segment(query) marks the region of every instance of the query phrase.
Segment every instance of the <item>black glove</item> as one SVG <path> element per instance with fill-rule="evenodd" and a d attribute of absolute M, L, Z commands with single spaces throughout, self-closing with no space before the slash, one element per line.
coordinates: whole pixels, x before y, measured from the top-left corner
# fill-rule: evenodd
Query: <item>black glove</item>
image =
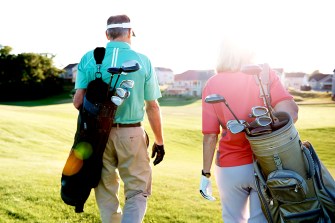
<path fill-rule="evenodd" d="M 162 161 L 165 154 L 164 145 L 158 145 L 155 143 L 154 142 L 152 149 L 152 154 L 151 158 L 154 158 L 156 156 L 155 160 L 153 162 L 154 165 L 156 165 L 160 163 Z"/>

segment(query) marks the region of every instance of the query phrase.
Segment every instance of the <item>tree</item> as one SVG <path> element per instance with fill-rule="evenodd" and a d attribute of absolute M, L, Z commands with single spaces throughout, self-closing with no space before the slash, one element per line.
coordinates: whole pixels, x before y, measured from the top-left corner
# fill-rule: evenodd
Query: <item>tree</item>
<path fill-rule="evenodd" d="M 0 45 L 0 57 L 9 55 L 12 50 L 12 48 L 8 46 L 4 46 Z"/>
<path fill-rule="evenodd" d="M 10 54 L 12 48 L 8 46 L 0 46 L 0 101 L 26 100 L 37 99 L 46 97 L 57 94 L 62 92 L 62 80 L 59 76 L 63 71 L 53 66 L 52 56 L 51 59 L 44 55 L 33 53 L 23 53 L 16 55 Z"/>

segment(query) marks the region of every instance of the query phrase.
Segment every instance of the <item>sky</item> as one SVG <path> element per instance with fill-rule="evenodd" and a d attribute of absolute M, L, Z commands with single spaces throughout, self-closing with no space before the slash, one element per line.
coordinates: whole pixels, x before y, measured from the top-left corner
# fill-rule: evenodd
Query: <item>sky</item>
<path fill-rule="evenodd" d="M 126 14 L 130 17 L 136 36 L 132 41 L 133 49 L 148 56 L 155 67 L 164 67 L 172 69 L 176 74 L 193 69 L 215 69 L 218 52 L 222 38 L 228 35 L 237 39 L 242 44 L 246 44 L 255 50 L 257 63 L 267 63 L 274 68 L 283 68 L 287 72 L 302 72 L 311 73 L 316 70 L 325 73 L 332 74 L 335 67 L 335 17 L 334 8 L 335 2 L 331 0 L 279 0 L 172 0 L 167 1 L 155 0 L 97 0 L 93 1 L 81 0 L 0 0 L 0 45 L 13 47 L 13 54 L 25 52 L 42 53 L 50 53 L 55 55 L 54 62 L 57 67 L 62 68 L 71 63 L 78 63 L 84 54 L 98 46 L 106 46 L 107 40 L 105 36 L 106 22 L 109 16 L 119 14 Z"/>

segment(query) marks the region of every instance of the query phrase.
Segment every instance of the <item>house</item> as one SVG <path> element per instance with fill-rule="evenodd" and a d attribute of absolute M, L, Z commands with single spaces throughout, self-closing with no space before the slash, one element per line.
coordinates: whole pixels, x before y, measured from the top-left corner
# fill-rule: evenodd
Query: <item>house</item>
<path fill-rule="evenodd" d="M 318 73 L 311 75 L 308 81 L 309 81 L 309 85 L 311 86 L 312 90 L 321 91 L 331 91 L 332 89 L 333 74 L 327 74 Z"/>
<path fill-rule="evenodd" d="M 168 85 L 173 83 L 174 81 L 174 75 L 172 70 L 168 68 L 159 67 L 155 67 L 155 71 L 158 79 L 159 85 Z"/>
<path fill-rule="evenodd" d="M 287 88 L 293 88 L 297 90 L 300 90 L 302 86 L 306 86 L 309 84 L 308 81 L 308 76 L 306 73 L 300 72 L 294 72 L 292 73 L 283 73 L 282 80 L 283 85 Z"/>
<path fill-rule="evenodd" d="M 189 70 L 185 72 L 180 74 L 175 75 L 173 85 L 169 86 L 164 93 L 164 95 L 172 95 L 193 96 L 197 96 L 197 97 L 201 96 L 203 88 L 209 78 L 213 76 L 215 74 L 214 70 Z"/>
<path fill-rule="evenodd" d="M 335 102 L 335 69 L 333 70 L 332 85 L 332 98 Z"/>
<path fill-rule="evenodd" d="M 76 78 L 78 66 L 78 63 L 73 63 L 75 64 L 70 64 L 63 68 L 63 70 L 66 71 L 59 76 L 63 78 L 64 78 L 65 81 L 74 83 Z"/>

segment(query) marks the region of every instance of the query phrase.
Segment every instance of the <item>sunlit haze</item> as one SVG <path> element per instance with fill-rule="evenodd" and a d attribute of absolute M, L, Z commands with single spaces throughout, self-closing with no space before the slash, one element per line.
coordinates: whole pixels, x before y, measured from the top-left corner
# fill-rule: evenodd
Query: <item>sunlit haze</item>
<path fill-rule="evenodd" d="M 310 73 L 316 70 L 330 74 L 335 69 L 335 33 L 334 26 L 335 18 L 333 1 L 288 0 L 276 1 L 264 0 L 260 1 L 236 0 L 182 0 L 178 1 L 140 0 L 103 0 L 99 1 L 75 0 L 1 0 L 0 27 L 0 45 L 12 46 L 14 54 L 25 52 L 42 53 L 50 53 L 56 55 L 54 62 L 60 69 L 71 63 L 78 63 L 84 53 L 98 46 L 105 46 L 107 42 L 105 35 L 107 17 L 117 14 L 128 14 L 133 24 L 136 35 L 133 39 L 132 45 L 134 49 L 149 56 L 156 67 L 163 67 L 170 68 L 176 73 L 180 73 L 190 69 L 214 69 L 216 64 L 218 49 L 222 37 L 227 35 L 235 37 L 244 44 L 248 43 L 257 52 L 257 63 L 269 63 L 271 67 L 280 67 L 289 72 L 296 72 L 300 71 Z"/>

